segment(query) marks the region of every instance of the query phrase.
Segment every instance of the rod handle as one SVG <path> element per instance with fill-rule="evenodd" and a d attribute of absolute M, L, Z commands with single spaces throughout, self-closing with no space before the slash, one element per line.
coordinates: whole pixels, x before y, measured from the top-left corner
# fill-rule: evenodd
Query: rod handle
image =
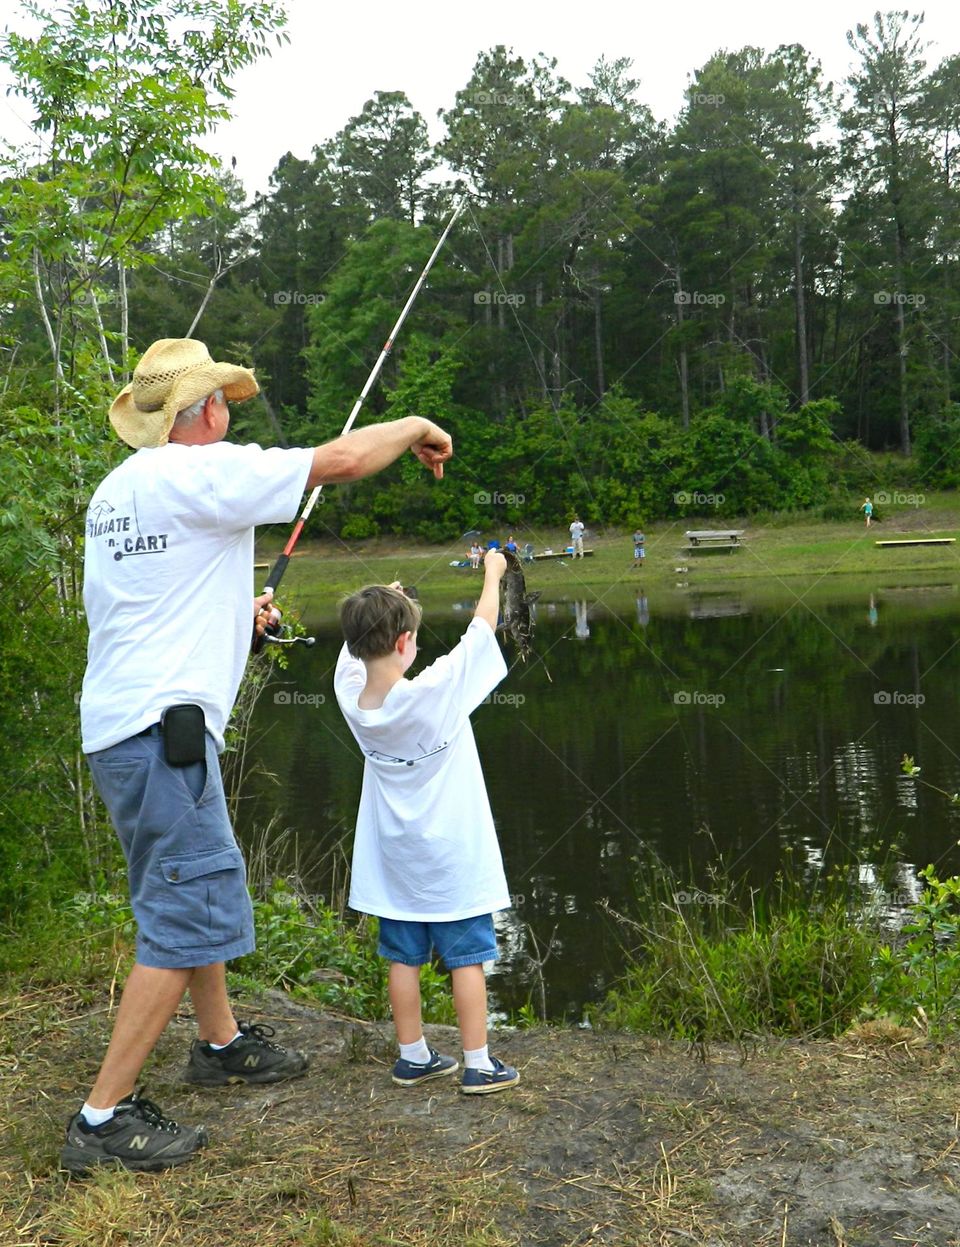
<path fill-rule="evenodd" d="M 271 589 L 275 592 L 283 576 L 290 561 L 290 556 L 282 552 L 278 557 L 267 579 L 264 590 Z"/>

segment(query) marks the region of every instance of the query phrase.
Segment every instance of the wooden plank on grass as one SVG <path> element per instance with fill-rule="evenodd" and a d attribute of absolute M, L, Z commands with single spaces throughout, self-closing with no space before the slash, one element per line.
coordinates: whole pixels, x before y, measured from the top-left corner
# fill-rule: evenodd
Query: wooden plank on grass
<path fill-rule="evenodd" d="M 906 546 L 933 545 L 951 544 L 955 542 L 957 538 L 949 537 L 941 537 L 939 538 L 926 538 L 891 540 L 880 540 L 875 542 L 876 546 L 883 547 Z"/>

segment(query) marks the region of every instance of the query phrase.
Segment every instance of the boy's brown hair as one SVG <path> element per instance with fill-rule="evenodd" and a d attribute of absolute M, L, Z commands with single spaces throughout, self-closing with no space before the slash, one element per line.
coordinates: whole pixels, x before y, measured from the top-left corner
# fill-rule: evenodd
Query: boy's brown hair
<path fill-rule="evenodd" d="M 343 599 L 339 608 L 341 626 L 349 653 L 355 658 L 369 660 L 385 656 L 391 653 L 399 637 L 406 632 L 415 633 L 419 627 L 422 613 L 419 605 L 400 591 L 384 585 L 369 585 Z"/>

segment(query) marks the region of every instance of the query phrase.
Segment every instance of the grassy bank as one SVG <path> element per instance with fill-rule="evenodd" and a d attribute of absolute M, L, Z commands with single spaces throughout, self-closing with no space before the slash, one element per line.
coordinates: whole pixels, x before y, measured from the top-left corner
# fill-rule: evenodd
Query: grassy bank
<path fill-rule="evenodd" d="M 763 897 L 729 877 L 718 862 L 707 893 L 685 894 L 663 870 L 646 877 L 641 918 L 628 926 L 631 967 L 590 1030 L 565 1027 L 501 1028 L 492 1039 L 497 1054 L 522 1070 L 518 1089 L 479 1104 L 465 1101 L 452 1085 L 400 1092 L 389 1081 L 395 1049 L 369 930 L 278 884 L 257 903 L 258 953 L 239 964 L 230 984 L 238 1014 L 275 1024 L 283 1041 L 306 1049 L 314 1061 L 307 1078 L 274 1087 L 189 1089 L 179 1079 L 194 1027 L 188 1004 L 167 1030 L 142 1075 L 148 1095 L 184 1121 L 206 1123 L 211 1146 L 189 1166 L 157 1176 L 105 1171 L 86 1180 L 67 1178 L 57 1166 L 64 1122 L 88 1086 L 110 1034 L 120 983 L 133 951 L 126 901 L 83 896 L 10 941 L 10 969 L 0 984 L 0 1242 L 11 1247 L 214 1247 L 253 1234 L 262 1247 L 497 1247 L 688 1242 L 706 1247 L 767 1247 L 816 1242 L 842 1247 L 884 1247 L 901 1239 L 918 1247 L 955 1247 L 960 1219 L 955 1087 L 960 1065 L 955 1022 L 960 985 L 960 880 L 925 875 L 925 891 L 896 945 L 854 895 L 854 876 L 836 876 L 803 899 L 788 880 Z M 457 1054 L 458 1034 L 448 1026 L 427 1025 L 429 1041 Z M 428 984 L 428 997 L 444 995 L 438 976 Z M 896 1190 L 889 1207 L 875 1192 Z"/>
<path fill-rule="evenodd" d="M 65 1118 L 75 1108 L 103 1051 L 115 1008 L 116 951 L 103 944 L 85 951 L 86 980 L 0 992 L 0 1241 L 7 1247 L 214 1247 L 252 1237 L 263 1247 L 550 1247 L 689 1243 L 705 1247 L 781 1247 L 785 1244 L 828 1243 L 833 1247 L 887 1247 L 898 1240 L 920 1247 L 956 1247 L 960 1217 L 960 1168 L 955 1158 L 958 1048 L 891 1025 L 857 1025 L 838 1040 L 772 1042 L 757 1034 L 736 1046 L 664 1040 L 604 1030 L 546 1028 L 498 1033 L 495 1051 L 521 1070 L 521 1085 L 509 1093 L 470 1103 L 450 1084 L 404 1092 L 389 1083 L 394 1049 L 390 1027 L 307 1008 L 280 992 L 236 996 L 241 1014 L 274 1024 L 285 1041 L 308 1050 L 314 1062 L 306 1078 L 276 1087 L 199 1089 L 182 1086 L 180 1074 L 194 1027 L 186 1009 L 169 1027 L 145 1072 L 147 1094 L 184 1121 L 206 1123 L 211 1145 L 188 1166 L 156 1176 L 107 1171 L 84 1181 L 68 1178 L 56 1167 Z M 442 1050 L 457 1052 L 455 1031 L 427 1027 L 428 1040 Z"/>
<path fill-rule="evenodd" d="M 849 521 L 778 515 L 718 521 L 713 516 L 690 517 L 645 528 L 647 557 L 641 572 L 633 567 L 631 532 L 591 529 L 586 544 L 594 553 L 589 558 L 537 561 L 527 567 L 527 579 L 548 597 L 564 595 L 596 597 L 633 589 L 641 577 L 645 586 L 673 584 L 679 575 L 695 578 L 698 585 L 796 582 L 790 587 L 799 593 L 825 580 L 886 577 L 905 582 L 932 575 L 960 576 L 960 545 L 880 548 L 875 541 L 923 537 L 960 537 L 960 498 L 955 492 L 927 496 L 924 507 L 885 507 L 882 520 L 867 529 L 852 503 Z M 347 543 L 321 534 L 304 543 L 288 573 L 284 588 L 308 599 L 350 591 L 362 583 L 401 581 L 437 595 L 466 596 L 474 592 L 479 573 L 450 566 L 451 561 L 463 557 L 469 542 L 458 537 L 439 547 L 384 539 Z M 743 549 L 730 553 L 723 551 L 693 554 L 685 550 L 685 530 L 719 527 L 744 529 Z M 536 551 L 565 549 L 566 529 L 526 530 L 519 526 L 514 532 L 518 543 L 533 542 Z M 266 534 L 257 553 L 263 562 L 272 564 L 281 534 Z M 506 532 L 494 526 L 485 536 L 506 537 Z"/>

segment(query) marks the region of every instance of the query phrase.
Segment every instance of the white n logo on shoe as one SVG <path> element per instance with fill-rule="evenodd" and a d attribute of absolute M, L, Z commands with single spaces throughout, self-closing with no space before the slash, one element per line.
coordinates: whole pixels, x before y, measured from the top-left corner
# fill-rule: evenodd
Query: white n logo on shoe
<path fill-rule="evenodd" d="M 257 1068 L 260 1062 L 260 1056 L 255 1054 L 250 1054 L 245 1058 L 244 1065 L 247 1068 Z"/>
<path fill-rule="evenodd" d="M 142 1151 L 148 1146 L 150 1140 L 149 1136 L 140 1135 L 136 1135 L 130 1140 L 129 1147 L 132 1149 L 136 1149 Z"/>

